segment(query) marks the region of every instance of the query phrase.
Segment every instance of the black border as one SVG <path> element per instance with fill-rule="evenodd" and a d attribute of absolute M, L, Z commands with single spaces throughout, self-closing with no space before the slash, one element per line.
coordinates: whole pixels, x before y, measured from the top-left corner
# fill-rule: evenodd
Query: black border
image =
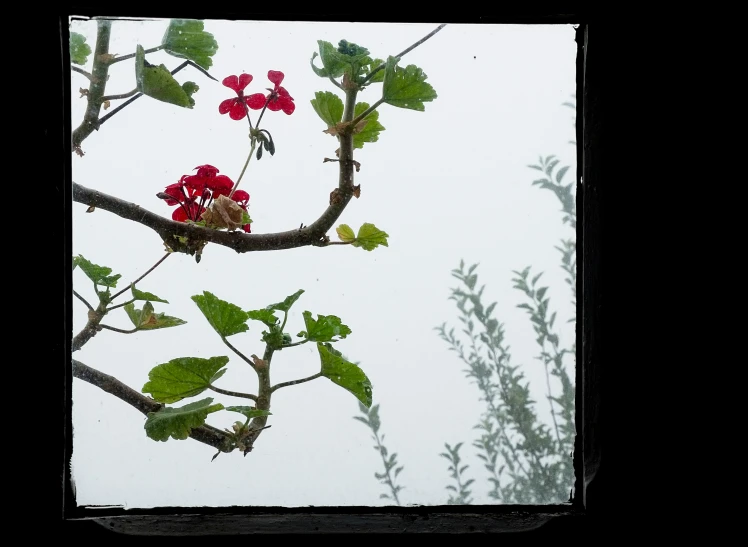
<path fill-rule="evenodd" d="M 380 508 L 358 507 L 295 509 L 273 508 L 159 508 L 147 510 L 131 510 L 78 508 L 68 487 L 69 475 L 65 461 L 56 463 L 57 500 L 61 502 L 59 485 L 64 485 L 65 510 L 57 503 L 57 520 L 66 531 L 74 530 L 87 536 L 112 535 L 107 529 L 130 534 L 195 534 L 212 536 L 254 533 L 368 533 L 429 532 L 433 533 L 533 531 L 538 534 L 567 530 L 578 531 L 592 528 L 601 512 L 600 459 L 602 441 L 600 433 L 602 394 L 600 362 L 602 358 L 602 287 L 601 270 L 603 163 L 602 157 L 603 82 L 609 69 L 607 53 L 615 46 L 606 26 L 581 14 L 509 14 L 501 16 L 453 17 L 412 20 L 416 22 L 485 23 L 579 23 L 578 42 L 578 157 L 585 184 L 578 187 L 578 240 L 579 294 L 583 295 L 577 315 L 582 318 L 577 345 L 583 353 L 576 380 L 584 395 L 577 397 L 578 424 L 583 423 L 577 445 L 585 454 L 586 482 L 591 481 L 586 488 L 580 484 L 582 460 L 575 457 L 577 472 L 577 496 L 571 506 L 442 506 L 423 508 Z M 70 96 L 70 76 L 66 54 L 68 15 L 113 15 L 109 12 L 93 12 L 90 8 L 73 7 L 49 22 L 50 35 L 48 45 L 58 51 L 57 63 L 52 63 L 52 70 L 62 89 L 59 113 L 50 108 L 41 125 L 45 128 L 43 142 L 52 157 L 60 160 L 47 166 L 53 181 L 53 194 L 63 211 L 62 230 L 54 230 L 52 235 L 62 248 L 61 264 L 65 288 L 63 334 L 56 335 L 55 356 L 63 352 L 62 365 L 57 369 L 65 384 L 60 421 L 63 433 L 60 448 L 70 455 L 72 440 L 70 436 L 71 380 L 69 365 L 71 331 L 70 294 L 72 201 L 70 195 L 70 141 L 71 122 L 67 113 Z M 261 13 L 251 15 L 255 19 L 359 21 L 382 21 L 351 14 L 326 15 Z M 202 18 L 243 19 L 242 14 L 223 13 L 198 16 Z M 166 15 L 138 10 L 138 17 L 162 17 Z M 409 22 L 408 18 L 399 17 L 398 21 Z M 59 400 L 59 382 L 55 399 Z M 186 13 L 177 16 L 197 17 Z"/>

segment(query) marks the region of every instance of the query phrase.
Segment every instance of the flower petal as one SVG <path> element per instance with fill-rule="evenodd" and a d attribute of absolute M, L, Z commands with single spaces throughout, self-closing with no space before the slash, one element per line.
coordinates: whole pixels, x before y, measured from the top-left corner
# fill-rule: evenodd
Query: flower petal
<path fill-rule="evenodd" d="M 222 84 L 227 87 L 231 88 L 233 90 L 238 93 L 242 88 L 240 88 L 239 79 L 236 75 L 231 75 L 223 79 Z"/>
<path fill-rule="evenodd" d="M 258 93 L 246 97 L 246 102 L 247 106 L 251 109 L 258 110 L 262 109 L 265 105 L 266 101 L 266 96 L 262 94 Z"/>
<path fill-rule="evenodd" d="M 229 116 L 234 120 L 240 120 L 244 118 L 247 113 L 245 108 L 243 102 L 239 101 L 240 100 L 235 100 L 234 104 L 230 107 Z"/>
<path fill-rule="evenodd" d="M 218 109 L 220 114 L 225 114 L 229 112 L 232 106 L 236 101 L 236 98 L 230 98 L 232 99 L 227 99 L 221 102 Z"/>
<path fill-rule="evenodd" d="M 206 186 L 213 191 L 213 199 L 217 199 L 219 195 L 224 195 L 228 196 L 229 193 L 233 187 L 233 182 L 228 176 L 222 175 L 218 175 L 212 179 Z"/>
<path fill-rule="evenodd" d="M 290 115 L 294 112 L 295 108 L 295 104 L 292 99 L 284 97 L 280 97 L 278 101 L 280 105 L 282 110 L 288 115 Z"/>
<path fill-rule="evenodd" d="M 239 76 L 239 89 L 242 90 L 253 80 L 253 76 L 249 74 L 243 73 Z"/>
<path fill-rule="evenodd" d="M 180 206 L 175 209 L 172 214 L 172 219 L 179 222 L 183 222 L 187 220 L 187 215 L 184 209 Z"/>
<path fill-rule="evenodd" d="M 236 190 L 231 198 L 241 206 L 246 209 L 246 205 L 250 197 L 246 191 L 242 190 Z"/>
<path fill-rule="evenodd" d="M 284 72 L 270 70 L 267 75 L 269 80 L 277 86 L 279 86 L 282 82 L 284 78 Z"/>

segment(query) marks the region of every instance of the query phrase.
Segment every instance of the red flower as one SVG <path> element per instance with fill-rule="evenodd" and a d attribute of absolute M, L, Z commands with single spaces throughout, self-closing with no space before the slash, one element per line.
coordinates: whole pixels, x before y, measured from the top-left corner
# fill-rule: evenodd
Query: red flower
<path fill-rule="evenodd" d="M 237 97 L 222 101 L 219 106 L 219 113 L 224 114 L 229 113 L 230 118 L 237 120 L 243 119 L 247 114 L 245 106 L 248 102 L 249 98 L 244 96 L 243 90 L 252 80 L 254 76 L 243 73 L 239 76 L 233 75 L 227 77 L 222 81 L 223 85 L 232 89 L 237 93 Z"/>
<path fill-rule="evenodd" d="M 211 165 L 206 164 L 196 167 L 197 175 L 183 175 L 178 182 L 167 186 L 164 192 L 166 204 L 171 206 L 178 205 L 172 215 L 173 220 L 183 222 L 187 220 L 198 221 L 211 201 L 221 195 L 228 195 L 233 187 L 233 183 L 230 178 L 224 175 L 218 175 L 219 170 Z M 244 209 L 249 198 L 247 194 Z M 236 191 L 235 196 L 240 192 L 246 193 L 242 191 Z"/>
<path fill-rule="evenodd" d="M 228 195 L 233 187 L 233 181 L 228 177 L 224 175 L 218 175 L 219 170 L 212 165 L 206 164 L 194 168 L 198 171 L 196 175 L 184 175 L 180 180 L 184 185 L 197 191 L 202 191 L 207 188 L 212 191 L 212 198 L 214 199 L 221 195 Z"/>
<path fill-rule="evenodd" d="M 280 86 L 284 78 L 283 72 L 270 70 L 268 73 L 268 79 L 275 84 L 274 89 L 269 89 L 270 93 L 266 96 L 262 94 L 254 94 L 247 97 L 246 105 L 250 108 L 256 110 L 261 110 L 267 103 L 267 108 L 272 111 L 277 111 L 282 110 L 288 115 L 292 114 L 295 109 L 294 101 L 286 89 Z"/>
<path fill-rule="evenodd" d="M 236 190 L 231 198 L 245 211 L 247 211 L 247 207 L 250 196 L 246 191 L 242 190 Z M 245 232 L 250 233 L 250 224 L 246 224 L 242 227 Z"/>
<path fill-rule="evenodd" d="M 179 205 L 172 213 L 172 219 L 176 221 L 183 222 L 187 220 L 197 221 L 205 210 L 203 205 L 210 196 L 210 191 L 206 190 L 199 190 L 185 185 L 183 176 L 179 182 L 167 186 L 164 193 L 169 197 L 164 199 L 169 206 Z"/>

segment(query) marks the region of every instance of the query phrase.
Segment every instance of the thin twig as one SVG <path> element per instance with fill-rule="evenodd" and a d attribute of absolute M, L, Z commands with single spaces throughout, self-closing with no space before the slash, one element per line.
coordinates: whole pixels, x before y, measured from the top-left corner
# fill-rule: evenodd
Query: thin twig
<path fill-rule="evenodd" d="M 101 125 L 115 114 L 142 96 L 144 94 L 139 93 L 124 103 L 120 105 L 112 111 L 98 120 L 98 125 Z M 183 63 L 175 69 L 170 72 L 173 76 L 175 74 L 187 66 L 192 66 L 214 81 L 219 81 L 212 76 L 204 69 L 195 63 L 188 60 Z"/>
<path fill-rule="evenodd" d="M 102 97 L 101 100 L 103 102 L 128 98 L 138 93 L 137 87 L 129 92 L 121 94 L 105 96 Z"/>
<path fill-rule="evenodd" d="M 397 55 L 395 57 L 399 59 L 423 43 L 434 35 L 447 25 L 446 23 L 440 25 L 434 30 L 418 41 L 401 52 Z M 379 71 L 385 68 L 386 64 L 387 63 L 383 63 L 377 67 L 370 72 L 364 80 L 363 83 L 364 84 L 368 81 Z"/>
<path fill-rule="evenodd" d="M 129 334 L 137 332 L 140 329 L 136 328 L 130 330 L 126 330 L 114 327 L 104 324 L 99 324 L 98 326 L 103 329 L 105 329 L 125 334 Z"/>
<path fill-rule="evenodd" d="M 281 388 L 306 382 L 310 381 L 323 376 L 321 372 L 308 377 L 292 381 L 285 382 L 277 384 L 270 389 L 271 393 Z"/>
<path fill-rule="evenodd" d="M 119 296 L 125 292 L 139 282 L 150 273 L 164 261 L 171 253 L 167 253 L 160 259 L 150 268 L 143 274 L 134 281 L 127 287 L 123 289 L 111 297 L 109 301 L 112 301 Z"/>
<path fill-rule="evenodd" d="M 74 290 L 72 291 L 74 295 L 75 296 L 86 305 L 89 310 L 94 311 L 94 308 L 78 293 Z"/>
<path fill-rule="evenodd" d="M 71 70 L 72 70 L 81 74 L 86 77 L 89 81 L 91 81 L 93 77 L 90 73 L 76 66 L 72 65 L 71 66 Z"/>
<path fill-rule="evenodd" d="M 256 395 L 239 392 L 232 391 L 219 388 L 209 384 L 209 389 L 222 394 L 235 397 L 244 398 L 250 399 L 256 402 L 259 399 Z"/>
<path fill-rule="evenodd" d="M 111 63 L 112 64 L 136 57 L 136 53 L 130 53 L 132 54 L 127 54 L 120 57 L 117 57 L 112 60 Z M 156 52 L 165 48 L 163 44 L 153 48 L 145 49 L 144 54 L 152 53 Z"/>
<path fill-rule="evenodd" d="M 237 349 L 223 336 L 221 336 L 222 341 L 236 354 L 243 360 L 246 362 L 257 372 L 257 367 L 253 361 L 244 355 Z"/>

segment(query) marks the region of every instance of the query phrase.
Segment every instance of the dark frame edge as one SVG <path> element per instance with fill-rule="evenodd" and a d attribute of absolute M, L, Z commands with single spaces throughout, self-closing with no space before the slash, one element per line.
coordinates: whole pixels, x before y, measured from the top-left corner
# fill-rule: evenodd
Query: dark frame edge
<path fill-rule="evenodd" d="M 600 248 L 601 162 L 597 151 L 601 133 L 601 113 L 598 76 L 604 61 L 594 47 L 590 66 L 588 24 L 585 20 L 577 29 L 577 117 L 582 120 L 577 129 L 577 165 L 583 167 L 577 170 L 578 229 L 578 256 L 582 256 L 578 269 L 578 293 L 584 296 L 578 304 L 577 317 L 582 317 L 581 328 L 577 328 L 577 348 L 582 357 L 576 371 L 577 399 L 577 424 L 581 424 L 575 445 L 574 464 L 576 475 L 574 494 L 568 505 L 548 506 L 437 506 L 406 508 L 359 507 L 323 508 L 265 508 L 253 507 L 191 508 L 180 507 L 133 510 L 77 507 L 69 462 L 72 451 L 71 419 L 72 403 L 72 376 L 68 362 L 64 375 L 64 442 L 65 451 L 62 492 L 62 517 L 64 521 L 94 522 L 109 531 L 132 535 L 220 535 L 288 533 L 390 533 L 413 532 L 451 533 L 478 532 L 514 532 L 536 530 L 553 521 L 573 520 L 578 525 L 590 513 L 598 514 L 597 489 L 594 480 L 600 465 L 600 325 Z M 63 101 L 70 101 L 70 74 L 63 69 L 70 64 L 68 49 L 62 46 Z M 66 214 L 70 215 L 72 207 L 70 165 L 66 161 L 63 193 Z M 71 323 L 70 295 L 65 296 L 65 351 L 70 356 Z M 66 15 L 59 18 L 61 46 L 69 35 Z M 72 269 L 69 242 L 64 260 L 67 271 Z M 72 240 L 71 224 L 66 219 L 65 232 L 68 242 Z M 65 116 L 63 130 L 69 136 L 71 128 L 69 116 Z M 535 18 L 534 23 L 571 23 L 569 20 L 539 21 Z M 64 138 L 64 153 L 71 154 L 69 138 Z"/>

